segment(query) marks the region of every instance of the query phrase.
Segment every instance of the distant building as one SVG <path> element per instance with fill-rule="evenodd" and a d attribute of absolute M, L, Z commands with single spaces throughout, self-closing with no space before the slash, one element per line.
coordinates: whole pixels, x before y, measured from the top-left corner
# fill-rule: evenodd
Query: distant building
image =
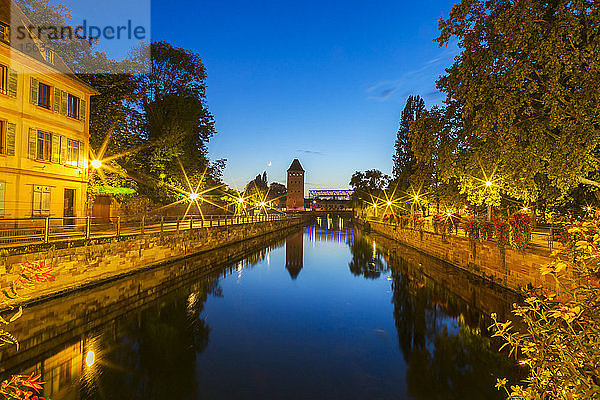
<path fill-rule="evenodd" d="M 318 210 L 339 210 L 351 208 L 350 203 L 351 197 L 353 193 L 353 190 L 309 190 L 309 197 L 307 200 L 307 208 Z"/>
<path fill-rule="evenodd" d="M 287 210 L 304 210 L 304 171 L 298 159 L 294 159 L 287 171 L 287 195 L 286 206 Z"/>
<path fill-rule="evenodd" d="M 0 0 L 0 218 L 63 217 L 78 217 L 86 215 L 86 200 L 88 181 L 89 128 L 88 120 L 90 97 L 95 91 L 71 73 L 62 59 L 49 48 L 41 46 L 38 40 L 32 38 L 27 55 L 12 45 L 17 26 L 29 26 L 30 22 L 17 6 L 9 0 Z M 73 219 L 63 219 L 60 223 L 73 224 Z"/>

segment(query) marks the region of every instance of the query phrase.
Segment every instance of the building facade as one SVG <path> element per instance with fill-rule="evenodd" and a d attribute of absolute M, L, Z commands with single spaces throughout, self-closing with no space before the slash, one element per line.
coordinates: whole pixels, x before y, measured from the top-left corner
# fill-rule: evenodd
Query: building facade
<path fill-rule="evenodd" d="M 287 187 L 286 210 L 304 210 L 304 171 L 298 159 L 294 159 L 287 171 Z"/>
<path fill-rule="evenodd" d="M 0 0 L 0 219 L 42 217 L 78 217 L 86 215 L 86 197 L 88 177 L 89 127 L 88 121 L 90 97 L 95 91 L 72 74 L 64 73 L 68 68 L 58 56 L 48 49 L 23 53 L 11 45 L 11 24 L 21 23 L 27 27 L 28 20 L 13 4 L 12 11 L 9 1 Z M 73 220 L 65 219 L 61 223 L 68 224 Z M 39 43 L 32 40 L 32 44 L 42 48 Z"/>
<path fill-rule="evenodd" d="M 307 200 L 307 208 L 310 208 L 314 210 L 346 210 L 351 208 L 351 197 L 353 193 L 353 190 L 334 190 L 326 189 L 324 190 L 309 190 L 309 196 Z"/>

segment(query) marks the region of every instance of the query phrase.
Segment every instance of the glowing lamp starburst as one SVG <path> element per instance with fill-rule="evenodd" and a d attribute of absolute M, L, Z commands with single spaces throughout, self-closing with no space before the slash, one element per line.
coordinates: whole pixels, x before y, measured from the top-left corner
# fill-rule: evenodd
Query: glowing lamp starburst
<path fill-rule="evenodd" d="M 392 202 L 391 201 L 387 201 L 386 205 L 387 203 L 387 206 L 391 206 L 392 204 Z"/>
<path fill-rule="evenodd" d="M 191 201 L 192 200 L 197 200 L 199 196 L 198 193 L 190 193 L 189 197 Z"/>
<path fill-rule="evenodd" d="M 90 367 L 94 364 L 95 360 L 95 355 L 94 351 L 89 351 L 86 356 L 86 363 L 88 367 Z"/>
<path fill-rule="evenodd" d="M 95 159 L 90 162 L 91 166 L 95 169 L 99 169 L 102 165 L 102 164 L 101 160 Z"/>
<path fill-rule="evenodd" d="M 488 180 L 488 181 L 485 182 L 485 186 L 488 187 L 490 187 L 492 184 L 492 182 Z"/>

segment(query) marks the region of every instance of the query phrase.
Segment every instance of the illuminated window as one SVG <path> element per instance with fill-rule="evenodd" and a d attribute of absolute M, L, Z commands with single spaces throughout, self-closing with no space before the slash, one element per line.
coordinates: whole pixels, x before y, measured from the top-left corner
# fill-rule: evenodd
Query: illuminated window
<path fill-rule="evenodd" d="M 68 139 L 67 144 L 66 165 L 76 166 L 74 167 L 78 166 L 79 142 L 77 141 L 73 141 L 75 140 Z"/>
<path fill-rule="evenodd" d="M 8 25 L 4 23 L 0 22 L 0 41 L 7 43 L 10 43 L 10 34 L 9 25 Z"/>
<path fill-rule="evenodd" d="M 0 94 L 7 94 L 8 88 L 8 70 L 7 66 L 3 65 L 0 65 Z"/>
<path fill-rule="evenodd" d="M 46 161 L 51 161 L 51 134 L 46 132 L 38 131 L 37 148 L 37 152 L 36 159 Z"/>
<path fill-rule="evenodd" d="M 51 90 L 50 86 L 40 82 L 39 84 L 38 95 L 38 105 L 45 108 L 50 109 L 50 102 Z"/>
<path fill-rule="evenodd" d="M 46 186 L 36 185 L 35 184 L 33 192 L 33 215 L 48 215 L 50 211 L 50 187 Z"/>
<path fill-rule="evenodd" d="M 68 116 L 77 119 L 79 118 L 80 100 L 79 98 L 70 94 L 68 96 Z"/>

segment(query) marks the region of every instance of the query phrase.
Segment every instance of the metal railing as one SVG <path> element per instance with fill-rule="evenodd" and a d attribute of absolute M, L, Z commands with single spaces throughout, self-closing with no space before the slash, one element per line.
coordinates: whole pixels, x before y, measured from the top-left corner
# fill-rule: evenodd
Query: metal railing
<path fill-rule="evenodd" d="M 249 224 L 295 218 L 284 214 L 266 214 L 261 215 L 242 215 L 238 216 L 228 215 L 188 215 L 184 217 L 178 216 L 109 217 L 53 217 L 22 219 L 0 219 L 0 247 L 8 247 L 25 244 L 45 243 L 83 239 L 115 237 L 151 233 L 176 232 L 185 230 L 234 225 Z"/>
<path fill-rule="evenodd" d="M 530 245 L 545 248 L 553 249 L 558 243 L 556 240 L 555 235 L 561 227 L 552 226 L 548 227 L 539 227 L 531 231 Z M 468 237 L 466 230 L 459 224 L 456 229 L 453 228 L 445 234 L 449 236 Z M 422 231 L 430 233 L 436 233 L 432 223 L 431 218 L 426 218 L 422 221 L 423 225 Z M 364 219 L 368 222 L 375 222 L 399 227 L 398 223 L 391 223 L 388 221 L 384 221 L 379 218 L 368 217 Z M 415 228 L 409 224 L 403 229 L 421 230 L 416 228 Z M 491 238 L 490 241 L 495 241 L 495 238 Z"/>

